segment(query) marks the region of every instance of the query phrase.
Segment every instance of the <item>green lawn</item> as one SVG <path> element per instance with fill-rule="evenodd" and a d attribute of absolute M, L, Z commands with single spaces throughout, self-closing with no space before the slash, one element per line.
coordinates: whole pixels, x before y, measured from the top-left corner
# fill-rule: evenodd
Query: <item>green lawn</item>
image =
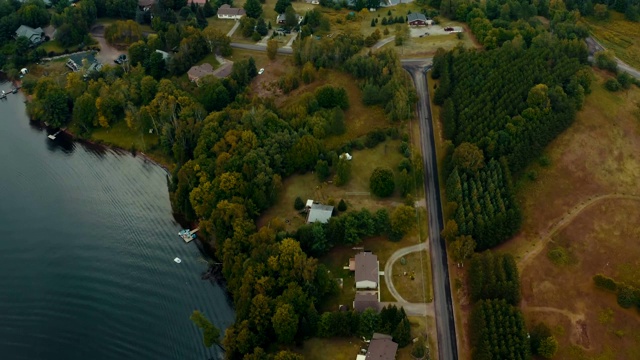
<path fill-rule="evenodd" d="M 207 19 L 208 24 L 207 28 L 214 28 L 226 34 L 230 31 L 236 22 L 235 20 L 225 19 L 220 19 L 216 16 L 213 16 L 208 18 Z"/>
<path fill-rule="evenodd" d="M 133 148 L 140 151 L 147 151 L 157 145 L 159 140 L 158 136 L 146 133 L 144 135 L 140 132 L 136 132 L 128 128 L 124 120 L 112 125 L 109 129 L 99 128 L 95 129 L 90 136 L 91 140 L 97 141 L 124 149 L 129 150 Z"/>
<path fill-rule="evenodd" d="M 201 60 L 194 65 L 200 65 L 206 63 L 208 63 L 212 65 L 214 69 L 218 68 L 220 65 L 220 63 L 216 60 L 215 55 L 216 54 L 211 53 Z"/>
<path fill-rule="evenodd" d="M 640 68 L 640 24 L 636 22 L 632 22 L 625 19 L 623 14 L 610 10 L 610 19 L 603 21 L 597 20 L 592 17 L 586 17 L 582 19 L 589 29 L 592 35 L 606 48 L 613 51 L 617 57 L 633 67 Z"/>
<path fill-rule="evenodd" d="M 39 46 L 39 48 L 43 49 L 48 55 L 51 51 L 57 55 L 60 55 L 64 53 L 65 47 L 64 47 L 56 40 L 52 40 L 44 43 Z M 78 46 L 76 45 L 77 46 L 72 46 L 65 49 L 68 50 L 68 53 L 76 52 L 78 50 Z"/>

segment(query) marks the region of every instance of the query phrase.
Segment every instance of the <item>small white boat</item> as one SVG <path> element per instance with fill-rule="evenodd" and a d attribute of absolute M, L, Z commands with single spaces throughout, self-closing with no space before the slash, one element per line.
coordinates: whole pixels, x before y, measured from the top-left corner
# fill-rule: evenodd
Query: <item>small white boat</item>
<path fill-rule="evenodd" d="M 179 263 L 177 264 L 181 263 L 181 259 L 177 257 L 174 259 L 174 262 Z"/>

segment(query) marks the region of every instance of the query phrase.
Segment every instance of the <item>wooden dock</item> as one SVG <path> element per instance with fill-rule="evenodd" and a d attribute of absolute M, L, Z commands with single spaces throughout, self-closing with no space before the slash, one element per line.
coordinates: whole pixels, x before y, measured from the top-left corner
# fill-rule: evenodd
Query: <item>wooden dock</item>
<path fill-rule="evenodd" d="M 181 236 L 183 240 L 187 243 L 191 242 L 191 241 L 196 238 L 193 236 L 198 230 L 199 232 L 199 228 L 198 228 L 191 230 L 187 233 L 183 233 Z"/>

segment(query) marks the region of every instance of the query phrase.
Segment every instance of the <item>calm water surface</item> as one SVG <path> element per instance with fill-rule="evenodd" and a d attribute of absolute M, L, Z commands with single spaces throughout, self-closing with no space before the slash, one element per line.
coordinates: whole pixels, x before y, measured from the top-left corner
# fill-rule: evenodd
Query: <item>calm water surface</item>
<path fill-rule="evenodd" d="M 199 330 L 190 322 L 189 316 L 194 309 L 200 309 L 222 329 L 233 321 L 233 311 L 221 288 L 199 278 L 206 267 L 205 259 L 194 243 L 186 245 L 177 235 L 180 227 L 173 219 L 167 190 L 166 173 L 162 168 L 130 155 L 90 148 L 63 140 L 49 141 L 46 132 L 29 123 L 22 94 L 10 94 L 6 100 L 0 100 L 0 359 L 12 360 L 25 359 L 197 359 L 220 358 L 219 350 L 203 348 Z M 10 84 L 0 83 L 0 90 L 9 91 Z M 183 259 L 181 265 L 172 261 L 176 257 Z"/>

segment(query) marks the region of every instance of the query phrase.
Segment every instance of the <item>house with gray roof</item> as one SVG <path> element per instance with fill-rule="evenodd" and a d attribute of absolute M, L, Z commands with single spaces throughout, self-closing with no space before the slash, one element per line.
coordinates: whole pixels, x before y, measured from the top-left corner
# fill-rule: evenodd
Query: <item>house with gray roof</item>
<path fill-rule="evenodd" d="M 377 256 L 370 252 L 363 252 L 355 255 L 355 276 L 356 290 L 377 290 L 379 282 L 379 262 Z"/>
<path fill-rule="evenodd" d="M 25 37 L 31 41 L 32 45 L 38 45 L 44 41 L 44 33 L 43 29 L 39 27 L 35 29 L 25 25 L 21 25 L 15 32 L 15 38 L 21 37 Z"/>
<path fill-rule="evenodd" d="M 308 209 L 307 223 L 313 223 L 317 221 L 321 223 L 327 223 L 331 217 L 333 212 L 334 207 L 332 206 L 319 204 L 314 202 Z"/>
<path fill-rule="evenodd" d="M 365 359 L 368 360 L 395 360 L 398 347 L 397 343 L 393 342 L 392 337 L 384 334 L 374 333 L 368 348 Z"/>
<path fill-rule="evenodd" d="M 380 303 L 376 292 L 357 292 L 354 299 L 353 305 L 353 309 L 359 312 L 362 312 L 370 308 L 375 310 L 376 312 L 380 310 Z"/>

